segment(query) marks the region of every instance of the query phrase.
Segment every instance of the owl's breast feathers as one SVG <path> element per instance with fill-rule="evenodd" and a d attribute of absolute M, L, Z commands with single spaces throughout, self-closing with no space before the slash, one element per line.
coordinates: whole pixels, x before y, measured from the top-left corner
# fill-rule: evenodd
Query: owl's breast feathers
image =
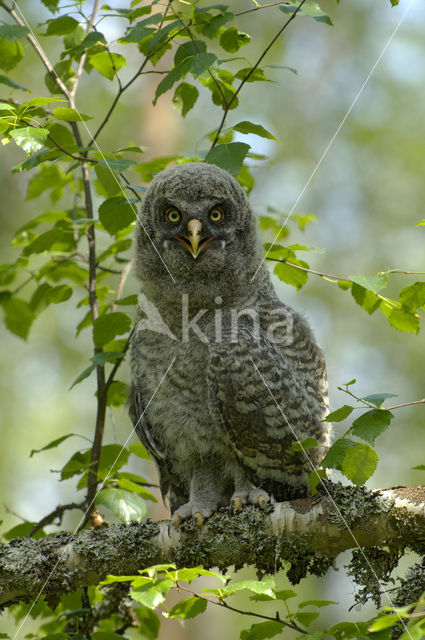
<path fill-rule="evenodd" d="M 321 422 L 327 412 L 327 384 L 323 355 L 305 321 L 297 314 L 274 298 L 265 300 L 263 296 L 254 306 L 259 322 L 256 328 L 250 315 L 239 316 L 236 334 L 231 332 L 229 323 L 222 323 L 220 341 L 215 340 L 216 329 L 206 321 L 202 328 L 209 338 L 208 344 L 203 343 L 194 335 L 186 344 L 152 332 L 139 337 L 133 348 L 133 371 L 138 371 L 133 388 L 133 396 L 138 393 L 144 399 L 138 401 L 139 407 L 146 404 L 154 392 L 154 396 L 137 428 L 138 434 L 156 461 L 160 471 L 163 493 L 169 488 L 176 493 L 187 494 L 191 474 L 200 461 L 206 465 L 217 465 L 230 475 L 232 466 L 242 467 L 246 475 L 255 486 L 262 486 L 278 500 L 308 486 L 308 474 L 318 466 L 323 455 L 323 445 L 329 445 L 329 424 Z M 305 451 L 293 451 L 292 443 L 315 437 L 319 446 Z M 158 389 L 160 379 L 173 357 L 176 361 Z"/>

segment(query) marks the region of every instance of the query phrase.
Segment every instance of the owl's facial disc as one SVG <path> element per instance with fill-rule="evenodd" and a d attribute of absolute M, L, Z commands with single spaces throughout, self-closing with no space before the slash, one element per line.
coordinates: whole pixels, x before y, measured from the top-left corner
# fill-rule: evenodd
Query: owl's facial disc
<path fill-rule="evenodd" d="M 187 233 L 181 236 L 175 235 L 174 238 L 191 254 L 194 259 L 196 259 L 206 246 L 210 242 L 215 238 L 212 236 L 201 239 L 202 226 L 202 222 L 194 217 L 188 221 L 187 228 Z"/>

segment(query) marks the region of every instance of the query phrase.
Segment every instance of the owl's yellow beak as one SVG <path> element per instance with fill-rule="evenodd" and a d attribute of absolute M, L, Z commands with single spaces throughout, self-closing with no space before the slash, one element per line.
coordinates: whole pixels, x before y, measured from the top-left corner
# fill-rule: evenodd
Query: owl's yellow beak
<path fill-rule="evenodd" d="M 214 238 L 212 237 L 208 238 L 205 240 L 201 241 L 202 224 L 200 220 L 193 218 L 189 220 L 187 227 L 187 232 L 183 237 L 175 236 L 175 239 L 179 241 L 191 254 L 194 259 L 196 259 L 205 246 Z"/>

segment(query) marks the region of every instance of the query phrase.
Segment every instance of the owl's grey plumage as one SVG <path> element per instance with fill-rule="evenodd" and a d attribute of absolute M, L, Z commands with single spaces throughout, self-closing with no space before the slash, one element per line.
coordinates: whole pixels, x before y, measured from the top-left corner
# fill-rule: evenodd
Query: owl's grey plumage
<path fill-rule="evenodd" d="M 281 500 L 308 494 L 308 473 L 319 465 L 330 436 L 328 423 L 322 421 L 327 412 L 327 386 L 324 358 L 304 318 L 278 299 L 265 266 L 256 233 L 256 222 L 243 189 L 228 173 L 212 165 L 191 162 L 168 169 L 156 176 L 145 194 L 136 235 L 136 265 L 144 296 L 141 304 L 139 329 L 135 332 L 131 348 L 132 386 L 130 397 L 130 412 L 136 431 L 157 464 L 163 497 L 169 494 L 174 520 L 194 516 L 200 522 L 221 505 L 232 503 L 235 508 L 247 502 L 263 505 L 269 499 Z M 169 330 L 157 331 L 145 320 L 146 302 L 154 306 Z M 320 445 L 307 451 L 293 451 L 292 442 L 314 437 Z"/>

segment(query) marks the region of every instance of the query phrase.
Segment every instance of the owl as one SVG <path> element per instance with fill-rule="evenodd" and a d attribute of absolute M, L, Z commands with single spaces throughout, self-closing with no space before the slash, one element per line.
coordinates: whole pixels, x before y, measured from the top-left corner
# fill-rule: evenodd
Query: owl
<path fill-rule="evenodd" d="M 190 162 L 167 169 L 156 176 L 145 193 L 136 230 L 135 265 L 142 287 L 139 305 L 139 320 L 131 344 L 132 383 L 129 400 L 129 410 L 136 432 L 156 463 L 163 497 L 168 496 L 174 525 L 178 526 L 183 519 L 191 518 L 198 527 L 219 507 L 228 505 L 235 512 L 247 503 L 264 507 L 269 502 L 308 496 L 309 473 L 318 467 L 330 438 L 330 426 L 322 420 L 328 412 L 327 385 L 324 358 L 305 319 L 277 297 L 264 261 L 256 230 L 256 220 L 244 191 L 231 175 L 216 166 L 199 162 Z M 314 438 L 318 444 L 308 450 L 301 445 L 306 438 Z"/>

